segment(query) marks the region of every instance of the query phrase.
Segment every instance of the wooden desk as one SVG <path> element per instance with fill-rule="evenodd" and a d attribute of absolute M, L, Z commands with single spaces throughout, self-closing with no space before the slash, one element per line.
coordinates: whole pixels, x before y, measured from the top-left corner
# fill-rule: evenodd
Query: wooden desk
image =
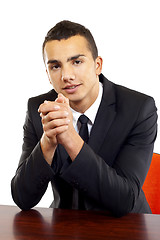
<path fill-rule="evenodd" d="M 28 211 L 21 211 L 18 207 L 6 206 L 0 206 L 0 240 L 11 240 L 15 239 L 20 240 L 31 240 L 35 239 L 39 240 L 43 239 L 66 240 L 66 239 L 70 240 L 74 239 L 79 240 L 85 239 L 86 240 L 90 239 L 95 240 L 107 239 L 112 240 L 124 239 L 131 240 L 160 240 L 160 215 L 136 214 L 128 214 L 127 216 L 120 218 L 115 218 L 108 215 L 104 212 L 90 211 L 66 210 L 42 208 L 36 208 L 32 210 Z"/>

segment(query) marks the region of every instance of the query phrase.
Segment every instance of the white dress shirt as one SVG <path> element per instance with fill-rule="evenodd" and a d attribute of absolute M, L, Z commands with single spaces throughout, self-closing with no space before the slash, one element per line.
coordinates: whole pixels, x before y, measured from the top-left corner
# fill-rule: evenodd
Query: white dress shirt
<path fill-rule="evenodd" d="M 88 108 L 84 114 L 85 115 L 89 118 L 88 127 L 89 136 L 91 131 L 91 130 L 94 123 L 97 112 L 100 105 L 100 104 L 102 97 L 103 91 L 103 87 L 102 83 L 99 82 L 99 92 L 98 96 L 95 101 L 90 107 L 89 110 Z M 78 119 L 82 113 L 76 111 L 71 108 L 71 109 L 73 116 L 73 125 L 76 131 L 79 133 L 80 125 L 80 121 L 79 123 Z"/>

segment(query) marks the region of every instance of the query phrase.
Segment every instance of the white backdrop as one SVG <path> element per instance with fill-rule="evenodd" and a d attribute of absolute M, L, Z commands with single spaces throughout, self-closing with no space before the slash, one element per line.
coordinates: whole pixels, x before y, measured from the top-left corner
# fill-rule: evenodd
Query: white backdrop
<path fill-rule="evenodd" d="M 158 108 L 160 109 L 160 84 L 159 86 L 160 74 L 160 11 L 159 0 L 107 0 L 89 1 L 83 0 L 79 1 L 67 0 L 58 1 L 50 0 L 30 0 L 26 1 L 20 0 L 6 0 L 0 2 L 0 90 L 0 145 L 1 149 L 0 170 L 0 204 L 14 204 L 11 197 L 10 188 L 10 182 L 16 170 L 21 152 L 23 130 L 22 130 L 26 112 L 27 101 L 29 97 L 43 93 L 52 89 L 46 75 L 41 54 L 41 46 L 47 31 L 59 21 L 66 19 L 81 23 L 91 30 L 95 38 L 99 49 L 99 54 L 104 58 L 103 72 L 107 78 L 114 82 L 145 93 L 154 97 Z M 44 198 L 40 201 L 39 206 L 48 207 L 51 202 L 53 197 L 49 186 Z M 160 153 L 160 135 L 158 135 L 154 151 Z"/>

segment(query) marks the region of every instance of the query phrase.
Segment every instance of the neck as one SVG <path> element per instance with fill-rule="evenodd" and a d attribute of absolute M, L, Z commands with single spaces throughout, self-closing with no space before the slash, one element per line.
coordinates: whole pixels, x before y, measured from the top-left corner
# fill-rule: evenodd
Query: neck
<path fill-rule="evenodd" d="M 94 97 L 92 97 L 93 101 L 91 102 L 88 101 L 88 99 L 80 100 L 82 101 L 70 102 L 70 104 L 71 108 L 78 112 L 83 114 L 84 113 L 85 113 L 87 109 L 89 109 L 96 100 L 98 96 L 99 92 L 99 82 L 98 85 L 97 89 L 96 94 L 94 92 Z"/>

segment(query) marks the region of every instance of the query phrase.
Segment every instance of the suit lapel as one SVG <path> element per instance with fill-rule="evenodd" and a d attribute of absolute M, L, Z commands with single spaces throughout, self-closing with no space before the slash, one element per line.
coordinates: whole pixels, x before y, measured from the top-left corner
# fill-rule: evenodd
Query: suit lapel
<path fill-rule="evenodd" d="M 109 129 L 111 126 L 114 119 L 116 115 L 115 107 L 116 97 L 115 99 L 114 85 L 109 81 L 101 74 L 100 76 L 100 80 L 103 84 L 103 94 L 101 103 L 98 111 L 96 117 L 91 133 L 88 144 L 97 154 L 99 150 Z"/>

